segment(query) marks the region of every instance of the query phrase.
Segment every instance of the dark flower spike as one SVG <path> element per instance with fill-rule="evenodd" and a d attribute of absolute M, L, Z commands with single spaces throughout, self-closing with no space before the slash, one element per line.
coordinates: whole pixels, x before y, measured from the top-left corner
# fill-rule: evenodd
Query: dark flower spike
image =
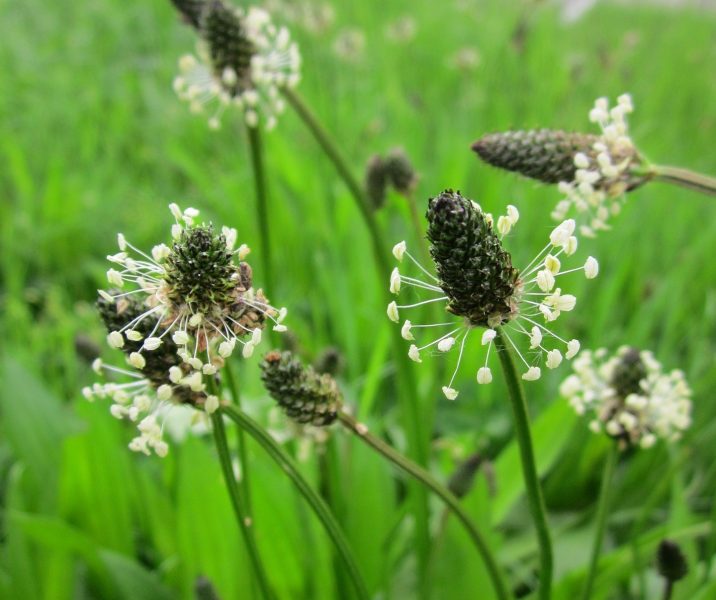
<path fill-rule="evenodd" d="M 201 18 L 203 10 L 207 3 L 206 0 L 170 0 L 174 6 L 183 17 L 184 21 L 195 29 L 199 29 L 201 22 Z"/>
<path fill-rule="evenodd" d="M 376 154 L 371 156 L 366 165 L 364 175 L 364 187 L 368 198 L 374 210 L 379 210 L 383 206 L 385 202 L 388 182 L 387 178 L 385 161 L 380 155 Z"/>
<path fill-rule="evenodd" d="M 186 55 L 179 60 L 180 75 L 174 79 L 174 88 L 181 99 L 188 102 L 193 112 L 202 112 L 206 106 L 213 110 L 208 122 L 211 129 L 219 128 L 223 112 L 232 107 L 242 111 L 246 124 L 255 128 L 262 119 L 267 129 L 274 128 L 278 116 L 284 109 L 284 102 L 280 96 L 280 89 L 294 87 L 300 79 L 300 55 L 297 45 L 291 41 L 289 31 L 284 27 L 276 27 L 267 12 L 257 7 L 236 8 L 217 0 L 209 0 L 203 8 L 199 22 L 199 32 L 202 39 L 198 49 L 198 56 Z"/>
<path fill-rule="evenodd" d="M 191 207 L 183 211 L 173 203 L 169 208 L 176 221 L 171 229 L 172 245 L 158 244 L 147 254 L 133 246 L 122 234 L 118 235 L 119 252 L 107 258 L 118 267 L 107 270 L 107 277 L 114 289 L 99 291 L 98 309 L 108 329 L 107 341 L 111 347 L 122 349 L 132 370 L 108 366 L 98 359 L 93 366 L 97 372 L 109 371 L 134 380 L 128 383 L 97 384 L 82 391 L 88 399 L 107 396 L 115 400 L 110 412 L 116 417 L 137 420 L 141 414 L 148 414 L 139 424 L 140 436 L 129 445 L 132 449 L 148 453 L 151 447 L 162 456 L 168 450 L 161 437 L 161 428 L 156 419 L 157 411 L 166 403 L 183 403 L 201 407 L 210 413 L 219 407 L 217 396 L 206 395 L 205 377 L 214 377 L 238 344 L 242 346 L 242 355 L 248 359 L 260 342 L 265 325 L 270 322 L 274 331 L 285 331 L 286 308 L 279 310 L 271 306 L 262 291 L 253 289 L 251 268 L 244 260 L 250 250 L 244 244 L 235 249 L 237 230 L 225 227 L 218 233 L 211 224 L 194 224 L 199 212 Z"/>
<path fill-rule="evenodd" d="M 592 237 L 599 231 L 609 229 L 607 223 L 610 217 L 620 212 L 626 192 L 634 189 L 650 180 L 654 174 L 649 172 L 628 133 L 627 115 L 633 111 L 632 99 L 627 93 L 618 98 L 616 106 L 610 107 L 608 98 L 599 98 L 589 114 L 589 120 L 599 125 L 602 134 L 596 135 L 546 130 L 505 132 L 487 135 L 473 144 L 473 150 L 489 164 L 549 183 L 557 183 L 564 199 L 559 202 L 551 215 L 561 222 L 572 208 L 580 215 L 580 233 Z"/>
<path fill-rule="evenodd" d="M 289 352 L 272 351 L 266 354 L 261 364 L 262 379 L 267 390 L 289 417 L 299 423 L 317 426 L 327 426 L 335 421 L 342 402 L 341 394 L 333 377 L 327 374 L 319 374 L 310 366 L 305 366 Z"/>
<path fill-rule="evenodd" d="M 487 134 L 473 144 L 472 148 L 483 161 L 495 167 L 518 173 L 524 176 L 539 180 L 545 183 L 556 184 L 563 181 L 568 182 L 574 180 L 577 167 L 574 163 L 574 156 L 580 152 L 590 155 L 593 151 L 592 147 L 598 140 L 598 136 L 594 135 L 545 129 L 538 130 L 512 131 Z"/>
<path fill-rule="evenodd" d="M 691 391 L 681 370 L 676 370 L 666 373 L 651 352 L 624 346 L 609 358 L 605 349 L 594 351 L 584 351 L 573 363 L 574 373 L 561 384 L 560 391 L 579 415 L 590 415 L 589 428 L 596 433 L 604 433 L 617 441 L 621 448 L 635 447 L 648 448 L 654 445 L 658 439 L 675 442 L 691 424 Z"/>
<path fill-rule="evenodd" d="M 210 413 L 217 409 L 219 402 L 216 396 L 206 394 L 201 373 L 192 373 L 192 367 L 179 356 L 178 348 L 168 336 L 161 345 L 152 352 L 141 355 L 144 337 L 157 330 L 160 325 L 155 315 L 136 321 L 145 312 L 145 306 L 134 296 L 124 296 L 112 301 L 101 295 L 97 302 L 98 311 L 108 331 L 121 329 L 129 323 L 136 322 L 133 330 L 137 334 L 127 338 L 121 349 L 129 359 L 130 365 L 136 362 L 135 356 L 142 356 L 144 362 L 142 367 L 123 368 L 107 364 L 99 358 L 93 362 L 93 369 L 98 375 L 109 374 L 129 381 L 121 382 L 96 383 L 83 389 L 83 395 L 89 400 L 109 398 L 113 401 L 110 411 L 115 418 L 139 421 L 137 426 L 139 433 L 128 445 L 131 450 L 149 455 L 152 449 L 159 457 L 168 454 L 168 446 L 162 435 L 163 428 L 158 419 L 163 407 L 175 404 L 188 404 Z M 117 295 L 119 290 L 111 290 Z"/>
<path fill-rule="evenodd" d="M 672 583 L 683 579 L 688 573 L 688 567 L 686 558 L 680 547 L 676 542 L 667 539 L 661 541 L 657 550 L 657 569 L 660 575 Z"/>
<path fill-rule="evenodd" d="M 385 171 L 387 179 L 391 182 L 396 191 L 404 196 L 410 194 L 414 189 L 418 181 L 418 176 L 406 153 L 401 148 L 396 148 L 391 150 L 385 159 Z"/>
<path fill-rule="evenodd" d="M 575 224 L 573 220 L 564 221 L 552 231 L 549 242 L 525 268 L 520 270 L 513 267 L 511 256 L 503 246 L 503 240 L 520 218 L 515 206 L 507 206 L 507 214 L 499 217 L 496 222 L 474 202 L 451 190 L 447 190 L 430 200 L 427 213 L 430 250 L 438 274 L 434 276 L 407 251 L 405 241 L 394 246 L 393 255 L 401 262 L 406 255 L 428 277 L 428 281 L 404 275 L 396 267 L 390 277 L 390 291 L 397 295 L 404 285 L 435 293 L 437 297 L 413 304 L 401 305 L 391 302 L 387 311 L 390 319 L 398 323 L 400 310 L 413 308 L 430 302 L 445 302 L 447 311 L 461 320 L 419 325 L 407 320 L 402 325 L 401 336 L 411 342 L 417 329 L 438 327 L 451 328 L 447 333 L 420 347 L 411 344 L 408 354 L 413 361 L 422 362 L 421 351 L 436 347 L 438 352 L 448 352 L 461 340 L 457 364 L 449 383 L 442 391 L 448 399 L 455 399 L 459 393 L 451 387 L 460 365 L 468 334 L 476 328 L 484 329 L 480 343 L 487 347 L 484 366 L 477 371 L 477 382 L 484 385 L 492 381 L 491 371 L 487 365 L 497 327 L 501 327 L 527 369 L 521 377 L 526 380 L 537 380 L 541 374 L 540 367 L 526 360 L 510 336 L 510 332 L 528 338 L 531 351 L 546 355 L 547 368 L 556 368 L 563 360 L 562 352 L 558 348 L 547 349 L 542 340 L 556 342 L 566 348 L 565 358 L 570 359 L 579 351 L 579 341 L 565 341 L 538 321 L 552 322 L 575 306 L 576 298 L 555 287 L 556 277 L 582 269 L 589 280 L 598 274 L 598 262 L 590 256 L 583 266 L 563 272 L 560 257 L 571 256 L 577 250 L 577 238 L 573 235 Z"/>

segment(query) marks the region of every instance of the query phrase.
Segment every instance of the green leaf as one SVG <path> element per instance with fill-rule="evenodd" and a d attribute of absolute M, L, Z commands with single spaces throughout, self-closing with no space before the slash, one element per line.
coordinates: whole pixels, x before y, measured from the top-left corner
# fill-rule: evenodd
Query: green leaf
<path fill-rule="evenodd" d="M 532 435 L 538 472 L 540 476 L 544 476 L 559 456 L 569 439 L 573 427 L 577 421 L 574 410 L 564 401 L 556 400 L 532 423 Z M 514 438 L 500 455 L 494 465 L 497 494 L 492 505 L 493 524 L 499 524 L 505 519 L 510 510 L 524 493 L 524 485 L 517 442 Z"/>

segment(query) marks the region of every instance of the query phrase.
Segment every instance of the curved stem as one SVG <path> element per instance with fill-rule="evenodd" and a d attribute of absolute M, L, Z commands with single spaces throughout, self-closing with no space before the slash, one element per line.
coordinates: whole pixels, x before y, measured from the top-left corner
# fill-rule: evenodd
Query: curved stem
<path fill-rule="evenodd" d="M 671 600 L 673 592 L 673 581 L 668 579 L 666 579 L 664 585 L 664 589 L 662 598 L 664 599 L 662 600 Z"/>
<path fill-rule="evenodd" d="M 552 543 L 546 517 L 546 510 L 537 471 L 530 429 L 528 412 L 525 398 L 511 354 L 506 344 L 502 328 L 497 328 L 496 344 L 508 390 L 513 415 L 515 431 L 521 458 L 521 463 L 529 507 L 537 534 L 540 556 L 539 599 L 544 600 L 550 600 L 553 565 Z"/>
<path fill-rule="evenodd" d="M 342 411 L 337 414 L 341 424 L 358 436 L 364 442 L 382 455 L 400 469 L 418 481 L 442 499 L 448 507 L 452 510 L 467 532 L 482 558 L 484 562 L 498 597 L 502 600 L 507 600 L 509 595 L 497 562 L 488 545 L 480 532 L 463 509 L 458 499 L 432 476 L 429 472 L 402 455 L 384 441 L 370 433 L 366 426 L 358 422 L 351 416 Z"/>
<path fill-rule="evenodd" d="M 605 530 L 608 512 L 610 486 L 618 456 L 618 447 L 615 442 L 610 449 L 605 464 L 601 484 L 597 508 L 596 521 L 596 529 L 589 566 L 585 583 L 582 594 L 582 599 L 587 600 L 590 598 L 594 581 L 597 571 L 598 562 Z"/>
<path fill-rule="evenodd" d="M 250 468 L 246 444 L 246 438 L 243 429 L 237 427 L 238 448 L 239 462 L 241 469 L 241 478 L 239 482 L 239 487 L 242 494 L 247 513 L 249 516 L 253 513 L 252 508 L 250 488 Z M 233 402 L 241 409 L 240 393 L 231 364 L 227 362 L 223 371 L 226 376 L 226 379 Z"/>
<path fill-rule="evenodd" d="M 266 177 L 263 154 L 263 148 L 261 134 L 258 127 L 246 126 L 249 143 L 252 171 L 254 181 L 256 200 L 256 211 L 260 237 L 260 247 L 263 273 L 264 287 L 270 291 L 273 290 L 273 278 L 271 252 L 270 233 L 268 219 L 268 199 Z"/>
<path fill-rule="evenodd" d="M 216 411 L 211 418 L 215 443 L 219 457 L 225 482 L 229 493 L 233 509 L 246 546 L 253 569 L 263 598 L 267 600 L 274 598 L 265 572 L 253 534 L 252 521 L 247 515 L 240 491 L 234 474 L 224 425 L 220 411 Z"/>
<path fill-rule="evenodd" d="M 321 497 L 313 490 L 303 477 L 293 461 L 270 435 L 245 413 L 231 405 L 222 407 L 216 414 L 224 413 L 256 440 L 291 480 L 309 504 L 321 522 L 344 562 L 355 587 L 358 597 L 364 600 L 368 600 L 370 595 L 348 543 L 339 525 Z"/>
<path fill-rule="evenodd" d="M 391 269 L 387 259 L 387 250 L 369 200 L 331 137 L 301 98 L 292 89 L 284 88 L 282 92 L 289 103 L 303 121 L 334 166 L 348 188 L 369 231 L 380 288 L 383 291 L 385 306 L 392 300 L 388 291 L 388 282 Z M 397 328 L 391 327 L 391 339 L 399 380 L 398 395 L 401 411 L 404 416 L 409 453 L 418 463 L 425 465 L 427 461 L 429 438 L 424 434 L 423 421 L 417 401 L 416 384 L 411 374 L 407 356 L 404 350 L 403 341 Z M 414 513 L 417 535 L 417 553 L 420 567 L 419 572 L 426 573 L 429 559 L 429 540 L 427 495 L 417 486 L 413 491 Z"/>
<path fill-rule="evenodd" d="M 716 195 L 716 178 L 705 175 L 681 168 L 668 166 L 656 165 L 651 165 L 649 171 L 651 176 L 656 180 L 674 184 L 710 195 Z"/>

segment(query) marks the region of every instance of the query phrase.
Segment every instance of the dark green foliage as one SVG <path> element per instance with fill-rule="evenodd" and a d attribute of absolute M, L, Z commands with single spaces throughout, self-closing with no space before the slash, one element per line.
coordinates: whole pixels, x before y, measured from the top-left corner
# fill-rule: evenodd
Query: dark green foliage
<path fill-rule="evenodd" d="M 472 148 L 482 160 L 493 166 L 515 172 L 548 183 L 570 182 L 574 180 L 576 168 L 574 164 L 574 156 L 578 151 L 589 155 L 593 154 L 592 145 L 599 139 L 596 135 L 545 129 L 536 130 L 500 132 L 486 135 L 473 144 Z"/>
<path fill-rule="evenodd" d="M 268 392 L 279 404 L 289 417 L 300 423 L 321 426 L 330 425 L 336 418 L 341 402 L 341 395 L 335 380 L 328 374 L 319 375 L 311 366 L 305 366 L 289 352 L 272 351 L 267 354 L 261 364 L 263 382 Z"/>
<path fill-rule="evenodd" d="M 518 280 L 518 271 L 513 267 L 510 254 L 504 250 L 501 242 L 483 213 L 472 201 L 451 190 L 446 190 L 437 197 L 430 199 L 427 214 L 429 224 L 427 236 L 431 243 L 430 252 L 436 265 L 440 286 L 448 297 L 448 311 L 467 318 L 473 326 L 494 327 L 509 320 L 516 310 L 515 292 Z"/>

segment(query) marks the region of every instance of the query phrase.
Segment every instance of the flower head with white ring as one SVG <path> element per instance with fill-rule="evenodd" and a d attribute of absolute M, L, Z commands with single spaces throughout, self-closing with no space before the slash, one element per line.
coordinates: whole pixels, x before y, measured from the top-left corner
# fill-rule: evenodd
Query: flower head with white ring
<path fill-rule="evenodd" d="M 273 24 L 270 15 L 262 9 L 253 6 L 247 9 L 231 7 L 218 0 L 205 2 L 199 21 L 200 40 L 196 56 L 191 54 L 183 55 L 179 61 L 180 74 L 174 79 L 174 88 L 180 98 L 188 102 L 192 111 L 199 113 L 209 111 L 209 125 L 213 130 L 220 127 L 222 114 L 228 109 L 235 108 L 242 112 L 247 125 L 255 128 L 261 121 L 268 130 L 275 127 L 278 115 L 284 110 L 284 102 L 280 95 L 281 88 L 296 86 L 300 79 L 300 55 L 297 44 L 291 41 L 288 29 Z"/>
<path fill-rule="evenodd" d="M 140 354 L 143 344 L 143 336 L 147 336 L 157 325 L 158 317 L 153 315 L 136 323 L 133 329 L 137 333 L 128 337 L 121 348 L 128 360 L 130 367 L 119 367 L 108 364 L 98 358 L 93 363 L 94 372 L 110 380 L 103 383 L 98 382 L 83 389 L 83 395 L 89 400 L 109 398 L 113 403 L 109 411 L 114 417 L 137 422 L 138 434 L 128 445 L 131 450 L 149 455 L 152 450 L 160 457 L 166 456 L 169 448 L 163 437 L 164 419 L 169 415 L 172 408 L 179 404 L 188 405 L 200 410 L 193 418 L 195 422 L 205 414 L 215 411 L 219 405 L 218 397 L 206 393 L 206 387 L 203 373 L 193 372 L 190 365 L 181 359 L 176 345 L 170 337 L 165 338 L 161 344 L 151 352 Z M 108 331 L 120 330 L 126 324 L 134 320 L 146 310 L 141 300 L 134 296 L 124 296 L 112 301 L 101 295 L 97 302 L 98 309 Z"/>
<path fill-rule="evenodd" d="M 678 440 L 691 423 L 691 391 L 681 370 L 676 370 L 666 373 L 651 352 L 625 346 L 609 357 L 606 348 L 595 351 L 584 351 L 573 363 L 574 373 L 565 379 L 560 388 L 561 395 L 565 396 L 578 414 L 589 416 L 589 428 L 596 433 L 603 433 L 616 440 L 623 449 L 636 446 L 646 448 L 653 446 L 659 438 L 668 441 Z"/>
<path fill-rule="evenodd" d="M 544 355 L 548 369 L 556 368 L 564 357 L 571 359 L 579 350 L 579 341 L 562 339 L 543 324 L 557 320 L 561 313 L 571 311 L 576 303 L 576 298 L 555 285 L 558 277 L 581 270 L 588 279 L 595 278 L 598 272 L 598 262 L 591 256 L 582 266 L 562 271 L 561 260 L 574 254 L 577 248 L 577 239 L 574 235 L 575 224 L 573 220 L 566 220 L 552 231 L 549 242 L 522 271 L 513 267 L 511 255 L 503 248 L 503 237 L 510 232 L 520 217 L 515 206 L 508 206 L 507 214 L 498 218 L 495 224 L 491 215 L 484 213 L 476 203 L 451 190 L 447 190 L 430 200 L 427 215 L 429 225 L 427 235 L 431 243 L 430 251 L 436 266 L 436 276 L 423 266 L 407 251 L 405 241 L 394 246 L 393 254 L 400 262 L 406 257 L 418 267 L 427 280 L 405 275 L 396 267 L 391 274 L 390 292 L 398 294 L 405 285 L 436 294 L 435 298 L 404 305 L 391 302 L 387 311 L 390 319 L 399 323 L 401 311 L 436 302 L 445 303 L 446 312 L 459 319 L 429 324 L 416 324 L 409 320 L 404 321 L 401 331 L 403 339 L 413 341 L 417 332 L 439 327 L 447 332 L 423 345 L 411 344 L 408 354 L 413 361 L 422 362 L 421 353 L 428 349 L 444 353 L 458 346 L 457 364 L 448 385 L 442 388 L 447 399 L 455 399 L 459 393 L 452 386 L 460 366 L 467 340 L 474 329 L 483 330 L 479 343 L 487 348 L 484 364 L 477 372 L 477 383 L 486 384 L 493 380 L 488 362 L 496 331 L 500 326 L 509 344 L 517 353 L 525 368 L 522 378 L 526 380 L 538 380 L 542 372 L 537 364 Z M 517 337 L 526 337 L 536 360 L 526 358 L 519 348 Z"/>
<path fill-rule="evenodd" d="M 121 234 L 117 235 L 120 252 L 106 258 L 119 267 L 108 269 L 107 276 L 112 286 L 119 289 L 110 292 L 99 290 L 101 297 L 111 303 L 130 297 L 136 298 L 143 309 L 137 316 L 110 332 L 107 339 L 110 346 L 121 349 L 128 342 L 143 342 L 127 359 L 134 368 L 142 369 L 146 360 L 146 354 L 158 350 L 169 338 L 178 348 L 177 353 L 193 370 L 212 376 L 239 344 L 242 348 L 242 355 L 248 358 L 260 342 L 265 323 L 273 323 L 274 332 L 287 330 L 282 322 L 287 312 L 285 308 L 277 309 L 270 305 L 262 290 L 252 288 L 252 268 L 244 261 L 250 249 L 244 244 L 235 249 L 237 231 L 226 227 L 218 234 L 212 224 L 194 224 L 199 212 L 191 207 L 182 212 L 177 205 L 171 204 L 170 209 L 175 219 L 171 245 L 157 244 L 148 255 L 134 246 Z M 153 325 L 148 331 L 143 325 L 148 318 Z"/>

